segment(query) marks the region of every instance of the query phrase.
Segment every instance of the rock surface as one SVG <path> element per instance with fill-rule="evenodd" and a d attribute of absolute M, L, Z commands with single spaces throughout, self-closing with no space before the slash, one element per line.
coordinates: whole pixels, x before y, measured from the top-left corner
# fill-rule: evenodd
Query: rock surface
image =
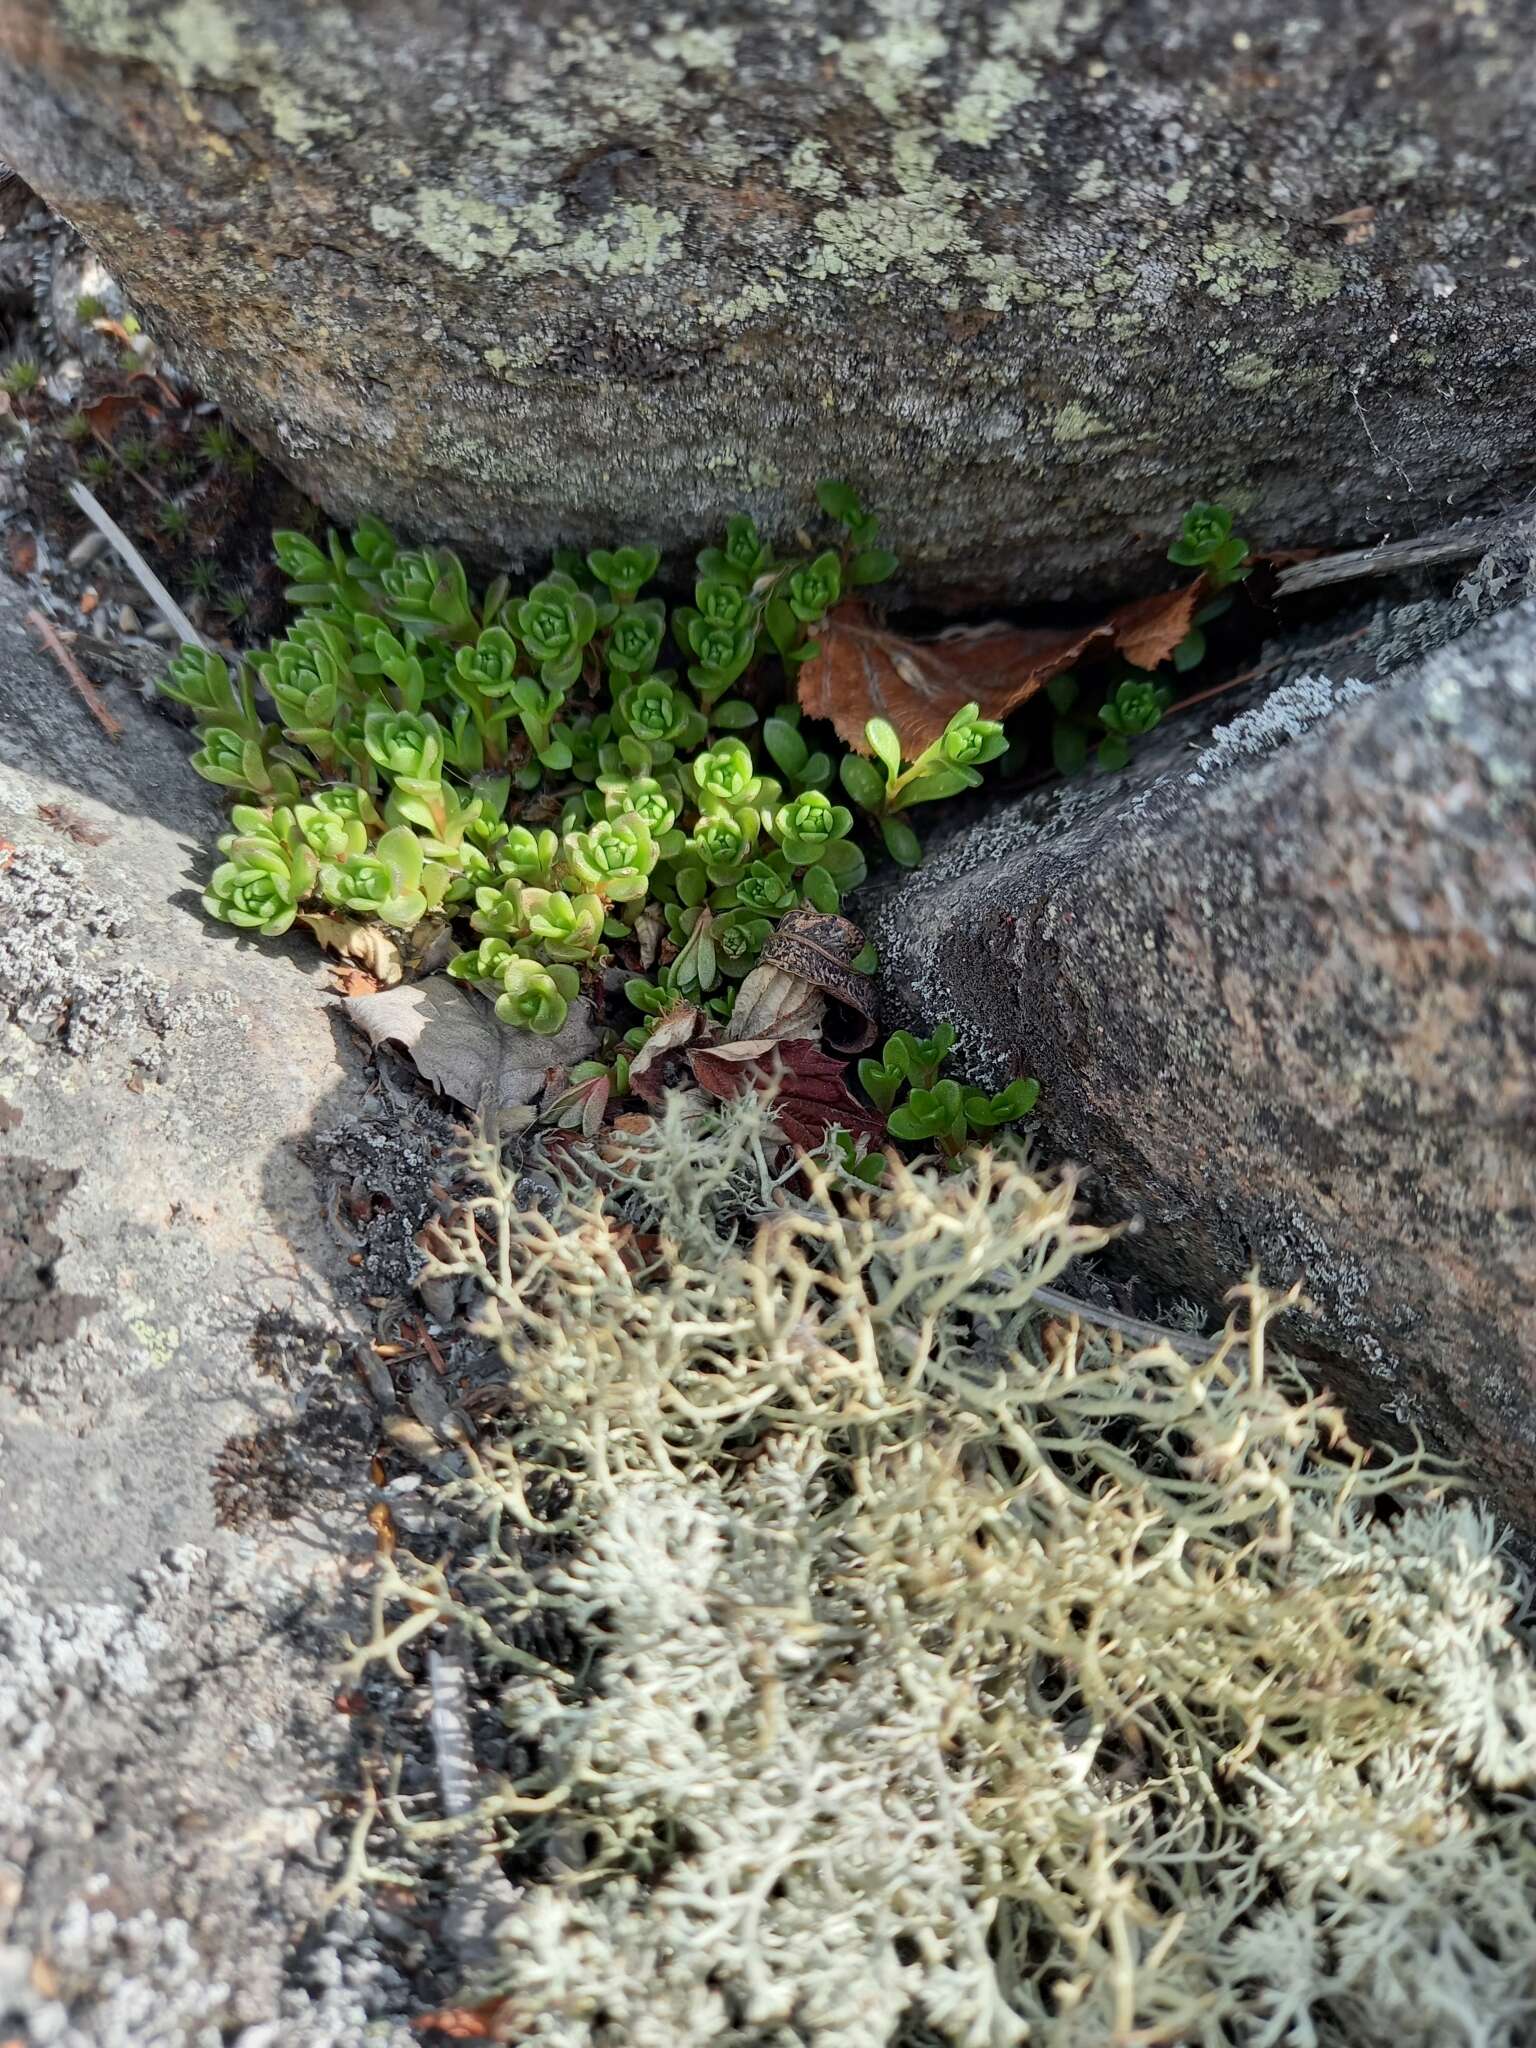
<path fill-rule="evenodd" d="M 299 9 L 274 0 L 36 0 L 0 10 L 0 96 L 8 157 L 92 241 L 175 356 L 329 508 L 539 561 L 556 541 L 651 536 L 689 553 L 742 504 L 779 531 L 805 519 L 816 477 L 846 472 L 884 512 L 917 586 L 943 595 L 1109 589 L 1151 573 L 1183 506 L 1222 494 L 1265 544 L 1374 539 L 1490 488 L 1516 490 L 1536 336 L 1528 194 L 1536 175 L 1536 59 L 1524 0 L 1377 0 L 1254 11 L 1217 1 L 777 0 L 777 4 L 485 7 L 454 0 L 420 10 L 368 0 Z"/>
<path fill-rule="evenodd" d="M 0 2035 L 81 2048 L 209 2048 L 280 2023 L 285 2042 L 337 2045 L 401 2003 L 401 1986 L 364 1945 L 291 1953 L 336 1872 L 337 1789 L 355 1782 L 346 1721 L 333 1710 L 336 1619 L 348 1610 L 349 1565 L 372 1548 L 359 1490 L 377 1427 L 342 1352 L 356 1332 L 343 1258 L 298 1145 L 358 1113 L 363 1093 L 355 1054 L 339 1051 L 312 953 L 242 944 L 201 917 L 195 896 L 220 808 L 187 764 L 184 735 L 124 698 L 122 742 L 109 742 L 22 624 L 26 600 L 0 579 Z"/>
<path fill-rule="evenodd" d="M 1028 796 L 934 842 L 922 870 L 855 906 L 880 948 L 885 995 L 901 1021 L 958 1023 L 957 1067 L 998 1085 L 1018 1071 L 1039 1075 L 1043 1151 L 1080 1162 L 1101 1210 L 1144 1218 L 1133 1265 L 1209 1308 L 1254 1265 L 1275 1286 L 1303 1277 L 1317 1313 L 1290 1321 L 1290 1335 L 1372 1432 L 1401 1437 L 1405 1424 L 1469 1463 L 1473 1480 L 1528 1532 L 1536 1531 L 1536 604 L 1526 602 L 1381 682 L 1304 672 L 1234 714 L 1175 719 L 1138 751 L 1127 774 Z M 1400 650 L 1424 636 L 1434 607 L 1384 621 L 1372 644 Z M 1464 591 L 1452 617 L 1479 608 Z"/>

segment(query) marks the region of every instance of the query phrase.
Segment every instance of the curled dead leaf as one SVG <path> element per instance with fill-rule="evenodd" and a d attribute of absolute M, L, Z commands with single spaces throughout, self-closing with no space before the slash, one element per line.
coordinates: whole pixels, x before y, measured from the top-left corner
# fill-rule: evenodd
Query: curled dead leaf
<path fill-rule="evenodd" d="M 319 944 L 369 977 L 378 988 L 391 988 L 399 984 L 403 976 L 403 963 L 397 937 L 379 924 L 366 924 L 330 916 L 322 912 L 301 912 L 299 921 L 306 925 Z M 343 992 L 350 994 L 364 992 L 350 987 Z"/>
<path fill-rule="evenodd" d="M 694 1007 L 684 1002 L 661 1017 L 630 1065 L 630 1086 L 632 1091 L 653 1106 L 659 1106 L 666 1091 L 688 1077 L 682 1056 L 685 1050 L 712 1029 L 709 1019 Z"/>
<path fill-rule="evenodd" d="M 1002 721 L 1060 673 L 1091 652 L 1106 654 L 1117 648 L 1137 667 L 1154 668 L 1169 657 L 1188 632 L 1206 583 L 1202 576 L 1185 588 L 1129 603 L 1089 627 L 1068 630 L 1016 628 L 1005 624 L 952 628 L 925 640 L 910 639 L 881 626 L 867 606 L 857 600 L 839 607 L 818 628 L 819 653 L 801 666 L 796 690 L 806 714 L 829 721 L 847 746 L 868 754 L 864 725 L 877 715 L 892 723 L 910 760 L 939 737 L 953 712 L 974 701 L 985 718 Z"/>
<path fill-rule="evenodd" d="M 885 1141 L 884 1121 L 851 1094 L 845 1081 L 846 1063 L 830 1057 L 813 1041 L 764 1038 L 690 1050 L 686 1058 L 695 1078 L 708 1093 L 729 1101 L 749 1087 L 773 1096 L 773 1119 L 787 1140 L 809 1152 L 820 1148 L 832 1126 L 874 1145 Z"/>
<path fill-rule="evenodd" d="M 849 1025 L 827 1039 L 834 1051 L 851 1054 L 865 1050 L 877 1036 L 878 1018 L 873 979 L 851 965 L 867 943 L 861 929 L 850 920 L 803 903 L 781 920 L 766 944 L 760 962 L 742 982 L 725 1040 L 819 1038 L 822 1034 L 829 999 L 849 1016 Z"/>

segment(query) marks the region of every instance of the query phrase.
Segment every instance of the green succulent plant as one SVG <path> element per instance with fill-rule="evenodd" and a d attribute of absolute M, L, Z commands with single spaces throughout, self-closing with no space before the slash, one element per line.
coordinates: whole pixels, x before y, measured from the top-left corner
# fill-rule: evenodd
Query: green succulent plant
<path fill-rule="evenodd" d="M 235 835 L 220 840 L 227 857 L 214 871 L 202 900 L 205 911 L 219 920 L 272 938 L 289 930 L 303 902 L 315 885 L 318 865 L 308 846 L 283 846 L 270 835 Z"/>
<path fill-rule="evenodd" d="M 586 563 L 593 576 L 607 587 L 614 600 L 621 604 L 628 604 L 636 597 L 640 589 L 654 576 L 660 560 L 660 549 L 653 545 L 622 547 L 614 551 L 594 550 L 587 554 Z"/>
<path fill-rule="evenodd" d="M 598 626 L 598 610 L 589 594 L 580 589 L 572 577 L 557 570 L 533 587 L 527 598 L 513 607 L 518 635 L 533 660 L 538 663 L 543 682 L 564 691 L 581 675 L 584 653 Z"/>
<path fill-rule="evenodd" d="M 969 1148 L 974 1132 L 994 1129 L 1027 1115 L 1038 1100 L 1039 1086 L 1033 1079 L 1020 1078 L 993 1095 L 940 1076 L 956 1041 L 955 1027 L 946 1020 L 925 1040 L 903 1030 L 888 1037 L 879 1059 L 867 1058 L 858 1063 L 859 1080 L 893 1137 L 908 1143 L 931 1144 L 953 1162 Z"/>
<path fill-rule="evenodd" d="M 746 806 L 732 810 L 720 809 L 700 814 L 686 848 L 702 865 L 711 883 L 722 884 L 734 878 L 750 859 L 758 833 L 758 815 Z"/>
<path fill-rule="evenodd" d="M 705 722 L 695 703 L 669 674 L 653 674 L 621 690 L 615 698 L 614 718 L 620 731 L 637 739 L 649 750 L 647 762 L 659 766 L 671 760 L 677 752 L 697 744 L 705 736 Z"/>
<path fill-rule="evenodd" d="M 579 963 L 591 960 L 602 947 L 606 914 L 604 902 L 597 894 L 585 893 L 572 896 L 565 892 L 523 887 L 520 894 L 525 935 L 534 942 L 547 960 Z"/>
<path fill-rule="evenodd" d="M 617 676 L 637 681 L 649 676 L 655 667 L 666 632 L 666 609 L 659 599 L 626 605 L 614 622 L 606 643 L 606 656 L 610 671 Z"/>
<path fill-rule="evenodd" d="M 740 740 L 726 739 L 717 742 L 691 762 L 690 771 L 702 808 L 733 811 L 744 806 L 771 804 L 780 793 L 778 785 L 769 778 L 759 775 L 750 748 Z"/>
<path fill-rule="evenodd" d="M 531 958 L 515 955 L 505 963 L 500 976 L 500 992 L 495 999 L 496 1016 L 510 1026 L 543 1035 L 556 1034 L 566 1022 L 569 1006 L 579 992 L 579 981 L 574 968 L 558 963 L 543 964 Z"/>
<path fill-rule="evenodd" d="M 382 522 L 365 518 L 347 535 L 278 531 L 273 545 L 296 615 L 285 637 L 244 661 L 184 649 L 160 686 L 197 724 L 197 770 L 232 793 L 235 823 L 207 897 L 219 916 L 259 930 L 287 928 L 298 903 L 317 896 L 316 925 L 354 918 L 403 930 L 436 915 L 472 945 L 451 968 L 493 998 L 514 1028 L 556 1031 L 583 976 L 655 962 L 625 985 L 643 1023 L 616 1035 L 635 1046 L 663 1009 L 685 999 L 722 1021 L 780 919 L 802 904 L 831 915 L 863 877 L 871 843 L 907 864 L 921 857 L 910 812 L 974 788 L 1007 746 L 1001 726 L 968 703 L 909 761 L 890 721 L 870 719 L 861 752 L 837 758 L 828 733 L 794 703 L 797 669 L 817 654 L 816 630 L 845 593 L 891 577 L 898 566 L 851 484 L 828 481 L 817 497 L 837 536 L 824 546 L 798 535 L 781 556 L 746 514 L 729 521 L 723 545 L 702 549 L 688 605 L 642 595 L 660 562 L 653 544 L 559 553 L 549 574 L 521 593 L 503 575 L 473 589 L 460 558 L 445 548 L 401 547 Z M 945 1151 L 1028 1110 L 1035 1084 L 1021 1081 L 993 1096 L 943 1079 L 950 1035 L 924 1042 L 898 1031 L 860 1073 L 894 1133 Z M 1050 685 L 1056 746 L 1109 767 L 1165 713 L 1173 691 L 1160 676 L 1131 672 L 1087 699 L 1072 675 Z M 1249 555 L 1219 507 L 1192 512 L 1175 557 L 1197 562 L 1213 587 L 1244 574 Z M 1198 614 L 1173 668 L 1200 657 L 1202 624 L 1232 600 L 1217 594 Z M 218 425 L 202 441 L 206 458 L 233 467 L 240 445 Z M 210 597 L 219 589 L 213 565 L 195 562 L 186 581 Z M 879 1176 L 881 1160 L 853 1154 L 847 1172 Z M 609 1101 L 620 1064 L 604 1057 L 600 1093 Z"/>
<path fill-rule="evenodd" d="M 643 818 L 633 811 L 617 817 L 597 820 L 587 829 L 566 834 L 563 846 L 563 870 L 586 890 L 613 904 L 634 901 L 645 895 L 648 879 L 658 857 L 656 845 Z"/>
<path fill-rule="evenodd" d="M 1168 560 L 1178 565 L 1203 569 L 1210 588 L 1217 590 L 1248 575 L 1251 569 L 1249 543 L 1232 533 L 1233 514 L 1220 504 L 1202 501 L 1195 504 L 1184 516 L 1180 536 L 1168 550 Z"/>
<path fill-rule="evenodd" d="M 447 878 L 445 871 L 427 863 L 421 844 L 414 832 L 403 826 L 384 832 L 370 854 L 354 853 L 341 863 L 330 862 L 320 867 L 320 891 L 331 905 L 355 917 L 373 919 L 398 929 L 410 929 L 441 901 Z"/>

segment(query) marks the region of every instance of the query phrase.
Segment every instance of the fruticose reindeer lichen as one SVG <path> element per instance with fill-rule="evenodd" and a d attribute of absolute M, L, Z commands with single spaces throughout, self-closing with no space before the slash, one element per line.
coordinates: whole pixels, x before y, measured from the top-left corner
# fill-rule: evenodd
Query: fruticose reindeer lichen
<path fill-rule="evenodd" d="M 1281 1301 L 1251 1286 L 1217 1355 L 1190 1363 L 1172 1341 L 1138 1351 L 1032 1306 L 1033 1291 L 1104 1240 L 1009 1142 L 950 1176 L 896 1167 L 884 1191 L 774 1182 L 763 1104 L 749 1095 L 706 1118 L 674 1097 L 650 1129 L 567 1159 L 557 1213 L 521 1214 L 494 1148 L 473 1157 L 485 1193 L 459 1219 L 443 1268 L 478 1284 L 517 1406 L 499 1436 L 469 1451 L 457 1501 L 470 1537 L 451 1558 L 385 1560 L 364 1665 L 455 1635 L 527 1766 L 492 1780 L 468 1822 L 394 1811 L 408 1837 L 471 1834 L 524 1885 L 465 2001 L 483 2003 L 492 2037 L 564 2048 L 984 2048 L 1178 2044 L 1516 2045 L 1536 2026 L 1536 1692 L 1517 1571 L 1489 1517 L 1416 1456 L 1371 1456 L 1264 1335 Z"/>

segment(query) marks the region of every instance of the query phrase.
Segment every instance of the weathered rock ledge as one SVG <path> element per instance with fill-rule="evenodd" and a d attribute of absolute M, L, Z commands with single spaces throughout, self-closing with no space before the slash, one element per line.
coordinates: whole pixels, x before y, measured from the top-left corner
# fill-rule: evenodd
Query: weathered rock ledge
<path fill-rule="evenodd" d="M 1177 718 L 1141 748 L 1126 776 L 1026 796 L 936 840 L 920 873 L 868 892 L 858 910 L 880 946 L 886 997 L 902 1019 L 958 1022 L 963 1063 L 997 1084 L 1018 1071 L 1039 1075 L 1044 1151 L 1082 1163 L 1090 1196 L 1107 1213 L 1144 1219 L 1134 1262 L 1169 1288 L 1211 1305 L 1253 1266 L 1275 1285 L 1304 1277 L 1317 1311 L 1290 1330 L 1369 1429 L 1400 1434 L 1406 1424 L 1470 1463 L 1473 1480 L 1528 1531 L 1536 1528 L 1536 604 L 1527 602 L 1374 686 L 1342 673 L 1304 675 L 1202 725 Z"/>

